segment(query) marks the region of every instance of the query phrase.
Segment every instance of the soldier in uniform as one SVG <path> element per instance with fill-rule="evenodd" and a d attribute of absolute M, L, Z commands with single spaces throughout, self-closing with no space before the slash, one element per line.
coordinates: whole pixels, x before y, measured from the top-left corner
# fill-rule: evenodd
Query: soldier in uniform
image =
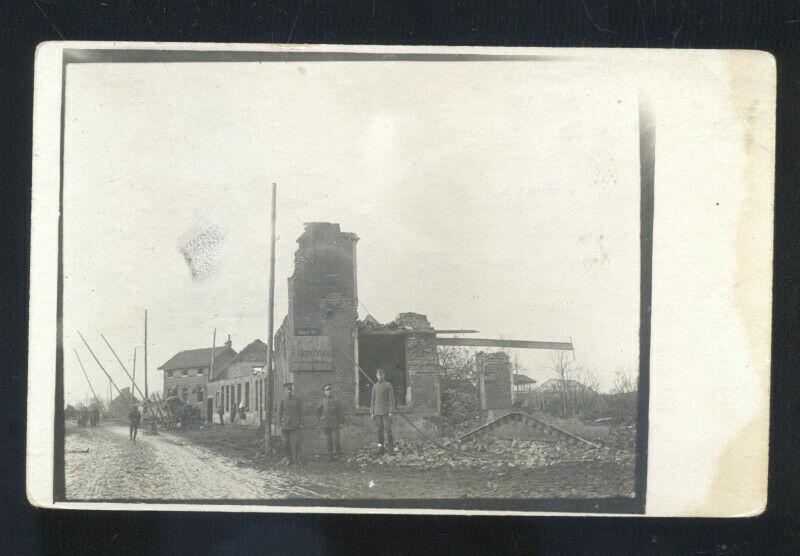
<path fill-rule="evenodd" d="M 285 396 L 281 399 L 278 410 L 278 419 L 285 442 L 288 461 L 288 465 L 296 464 L 302 464 L 300 434 L 304 423 L 302 407 L 300 400 L 293 395 L 293 383 L 284 383 Z"/>
<path fill-rule="evenodd" d="M 330 462 L 339 461 L 341 456 L 340 428 L 343 423 L 344 417 L 342 405 L 335 397 L 332 392 L 333 388 L 331 384 L 325 384 L 323 387 L 323 398 L 316 411 L 316 415 L 320 420 L 326 436 L 328 453 Z"/>
<path fill-rule="evenodd" d="M 134 404 L 131 409 L 128 415 L 130 424 L 129 431 L 129 440 L 136 441 L 137 431 L 138 433 L 138 427 L 141 420 L 141 414 L 136 404 Z"/>
<path fill-rule="evenodd" d="M 385 380 L 385 372 L 381 367 L 376 371 L 377 382 L 373 384 L 371 395 L 371 412 L 372 420 L 377 422 L 377 431 L 379 443 L 379 449 L 380 453 L 384 453 L 387 448 L 391 454 L 393 451 L 393 437 L 391 428 L 392 418 L 395 408 L 395 399 L 393 387 L 390 383 Z M 385 434 L 385 444 L 384 441 L 384 432 Z"/>
<path fill-rule="evenodd" d="M 220 395 L 220 399 L 217 405 L 217 412 L 219 417 L 220 425 L 224 427 L 224 402 L 221 395 Z"/>

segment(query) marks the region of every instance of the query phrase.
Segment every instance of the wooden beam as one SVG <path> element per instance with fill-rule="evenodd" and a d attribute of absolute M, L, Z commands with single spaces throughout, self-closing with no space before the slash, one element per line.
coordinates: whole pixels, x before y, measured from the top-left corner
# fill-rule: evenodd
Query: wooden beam
<path fill-rule="evenodd" d="M 436 338 L 437 345 L 450 346 L 481 347 L 515 348 L 528 349 L 561 350 L 565 350 L 569 351 L 573 350 L 573 346 L 571 342 L 552 342 L 496 339 L 470 338 Z"/>
<path fill-rule="evenodd" d="M 440 330 L 439 329 L 435 330 L 436 335 L 437 334 L 458 334 L 475 333 L 479 333 L 479 331 L 475 330 L 462 330 L 446 329 Z"/>

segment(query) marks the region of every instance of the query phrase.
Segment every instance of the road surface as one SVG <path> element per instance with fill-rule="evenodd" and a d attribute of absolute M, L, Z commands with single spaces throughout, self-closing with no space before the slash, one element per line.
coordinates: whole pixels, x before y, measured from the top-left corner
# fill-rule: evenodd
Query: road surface
<path fill-rule="evenodd" d="M 72 423 L 68 423 L 65 444 L 65 463 L 66 497 L 70 500 L 135 500 L 238 499 L 338 498 L 354 495 L 347 488 L 312 476 L 300 478 L 286 471 L 276 470 L 258 470 L 241 466 L 235 461 L 191 443 L 176 435 L 161 431 L 157 436 L 145 435 L 140 428 L 136 442 L 129 441 L 128 427 L 107 422 L 95 428 L 79 428 Z"/>

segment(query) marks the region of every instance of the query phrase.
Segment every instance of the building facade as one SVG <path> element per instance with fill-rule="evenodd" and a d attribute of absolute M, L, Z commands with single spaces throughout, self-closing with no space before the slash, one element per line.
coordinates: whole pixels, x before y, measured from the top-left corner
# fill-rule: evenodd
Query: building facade
<path fill-rule="evenodd" d="M 372 318 L 358 322 L 356 235 L 340 231 L 339 224 L 317 222 L 305 224 L 305 230 L 298 240 L 293 274 L 288 280 L 288 312 L 275 335 L 275 364 L 274 399 L 276 405 L 282 394 L 282 385 L 288 381 L 294 383 L 294 392 L 303 404 L 306 423 L 303 433 L 303 452 L 308 453 L 324 453 L 325 437 L 313 412 L 322 399 L 322 386 L 330 382 L 346 413 L 342 436 L 344 450 L 352 450 L 375 441 L 369 406 L 372 383 L 378 367 L 384 368 L 395 390 L 398 407 L 394 423 L 397 436 L 426 434 L 437 435 L 436 419 L 440 414 L 439 364 L 434 330 L 423 315 L 403 313 L 392 323 L 381 325 Z"/>
<path fill-rule="evenodd" d="M 265 391 L 267 382 L 264 370 L 267 363 L 268 346 L 259 339 L 256 339 L 244 348 L 221 369 L 215 373 L 208 385 L 208 395 L 213 399 L 213 421 L 219 423 L 220 408 L 224 424 L 235 422 L 259 426 L 263 418 Z"/>
<path fill-rule="evenodd" d="M 205 420 L 209 420 L 213 410 L 213 404 L 209 395 L 208 384 L 211 379 L 209 369 L 211 368 L 213 351 L 213 374 L 221 373 L 237 354 L 232 348 L 230 336 L 223 346 L 212 348 L 191 349 L 179 352 L 169 360 L 158 368 L 163 371 L 163 387 L 164 399 L 175 395 L 185 402 L 190 403 L 198 407 Z"/>

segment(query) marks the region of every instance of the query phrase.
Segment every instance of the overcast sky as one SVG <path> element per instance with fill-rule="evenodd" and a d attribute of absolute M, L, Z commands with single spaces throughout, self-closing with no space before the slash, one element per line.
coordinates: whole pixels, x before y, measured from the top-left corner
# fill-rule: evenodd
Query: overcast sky
<path fill-rule="evenodd" d="M 64 198 L 65 400 L 82 400 L 89 392 L 71 349 L 77 346 L 95 388 L 106 396 L 108 384 L 75 333 L 81 331 L 120 386 L 127 380 L 98 335 L 102 332 L 128 362 L 137 346 L 140 378 L 144 309 L 149 311 L 149 381 L 161 389 L 161 372 L 155 369 L 180 350 L 211 346 L 214 326 L 220 344 L 229 333 L 237 350 L 256 338 L 266 340 L 269 244 L 269 186 L 278 183 L 275 328 L 287 311 L 286 279 L 292 271 L 293 253 L 305 221 L 331 221 L 358 235 L 358 298 L 378 321 L 389 322 L 401 311 L 426 313 L 435 328 L 477 328 L 480 337 L 574 342 L 576 363 L 596 373 L 607 388 L 616 369 L 638 365 L 639 293 L 639 201 L 637 103 L 636 92 L 619 86 L 603 69 L 563 62 L 423 63 L 280 63 L 204 64 L 88 64 L 68 66 Z M 217 242 L 208 265 L 194 278 L 180 249 L 202 230 L 212 230 Z M 547 351 L 518 350 L 520 362 L 537 381 L 549 379 Z"/>

